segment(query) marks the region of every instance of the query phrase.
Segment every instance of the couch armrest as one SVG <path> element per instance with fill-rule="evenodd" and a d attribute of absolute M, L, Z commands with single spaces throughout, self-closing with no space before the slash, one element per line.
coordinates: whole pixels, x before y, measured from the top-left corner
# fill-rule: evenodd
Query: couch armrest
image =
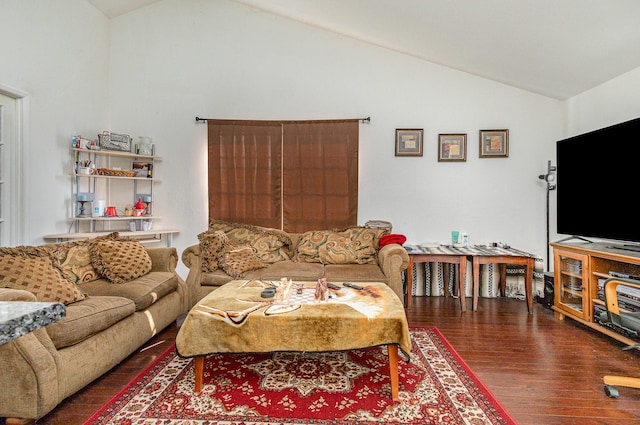
<path fill-rule="evenodd" d="M 54 409 L 60 400 L 59 388 L 63 386 L 59 381 L 56 361 L 58 357 L 58 353 L 45 329 L 42 328 L 0 345 L 0 361 L 2 372 L 0 376 L 0 404 L 0 417 L 31 419 L 38 419 Z M 4 300 L 9 296 L 19 298 L 30 298 L 21 301 L 34 301 L 30 297 L 19 294 L 27 291 L 16 290 L 0 291 L 0 297 Z"/>
<path fill-rule="evenodd" d="M 15 289 L 7 288 L 0 288 L 0 301 L 17 301 L 36 302 L 37 300 L 36 296 L 32 293 L 28 291 L 24 290 Z"/>
<path fill-rule="evenodd" d="M 177 292 L 179 293 L 182 298 L 182 308 L 185 313 L 191 308 L 191 300 L 193 296 L 191 289 L 186 284 L 176 271 L 176 269 L 179 259 L 178 253 L 175 247 L 145 247 L 152 261 L 152 272 L 169 272 L 174 274 L 178 280 L 179 284 Z"/>
<path fill-rule="evenodd" d="M 404 294 L 403 273 L 408 268 L 409 257 L 404 247 L 398 244 L 388 244 L 378 251 L 378 256 L 379 266 L 386 277 L 388 278 L 390 287 L 398 296 L 403 303 L 405 298 Z"/>
<path fill-rule="evenodd" d="M 183 262 L 185 266 L 191 269 L 196 261 L 199 268 L 200 264 L 201 249 L 199 244 L 195 244 L 188 247 L 184 250 L 181 257 Z"/>
<path fill-rule="evenodd" d="M 178 256 L 177 251 L 175 247 L 159 247 L 155 248 L 145 247 L 152 261 L 152 271 L 175 272 L 176 267 L 178 262 Z"/>
<path fill-rule="evenodd" d="M 192 296 L 189 306 L 190 309 L 198 300 L 196 298 L 200 291 L 202 275 L 201 258 L 201 250 L 199 244 L 195 244 L 188 247 L 184 250 L 181 257 L 182 261 L 189 270 L 186 280 L 186 284 Z"/>

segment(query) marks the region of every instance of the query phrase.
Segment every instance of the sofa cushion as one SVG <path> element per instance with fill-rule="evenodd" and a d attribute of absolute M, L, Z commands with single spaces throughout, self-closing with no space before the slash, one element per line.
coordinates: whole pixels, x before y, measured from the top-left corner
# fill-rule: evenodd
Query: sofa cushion
<path fill-rule="evenodd" d="M 129 240 L 127 241 L 98 241 L 91 246 L 92 262 L 93 266 L 99 273 L 113 283 L 119 284 L 131 281 L 150 272 L 152 267 L 152 261 L 143 245 L 138 241 Z"/>
<path fill-rule="evenodd" d="M 54 264 L 61 272 L 64 277 L 72 284 L 81 284 L 98 279 L 100 276 L 98 272 L 94 267 L 91 260 L 91 248 L 95 242 L 102 240 L 120 240 L 119 232 L 113 232 L 109 234 L 85 240 L 65 242 L 56 244 L 46 245 L 52 258 Z"/>
<path fill-rule="evenodd" d="M 225 232 L 221 230 L 214 231 L 206 231 L 198 234 L 199 243 L 201 251 L 201 270 L 204 272 L 212 272 L 219 269 L 224 258 L 224 248 L 229 240 Z"/>
<path fill-rule="evenodd" d="M 321 264 L 317 263 L 312 263 L 294 262 L 290 260 L 272 264 L 261 273 L 261 279 L 268 280 L 279 280 L 284 277 L 297 281 L 315 281 L 324 276 L 324 271 L 325 267 Z"/>
<path fill-rule="evenodd" d="M 119 321 L 135 312 L 135 304 L 127 298 L 112 296 L 90 296 L 84 300 L 67 306 L 65 319 L 49 325 L 45 328 L 57 349 L 70 346 L 80 342 L 108 328 Z"/>
<path fill-rule="evenodd" d="M 220 269 L 215 271 L 201 274 L 201 280 L 200 284 L 203 286 L 219 286 L 232 280 L 230 276 L 222 270 Z M 253 272 L 248 272 L 245 278 L 260 278 L 255 276 L 251 277 L 248 276 Z"/>
<path fill-rule="evenodd" d="M 222 266 L 223 269 L 227 274 L 236 279 L 244 276 L 249 271 L 266 267 L 266 264 L 261 261 L 255 253 L 253 248 L 249 246 L 234 246 L 227 244 L 224 249 L 224 258 Z"/>
<path fill-rule="evenodd" d="M 166 295 L 176 290 L 178 286 L 178 279 L 175 273 L 167 272 L 152 272 L 123 284 L 115 285 L 104 279 L 100 279 L 83 285 L 83 289 L 90 297 L 95 296 L 120 296 L 132 300 L 135 305 L 135 310 L 139 311 L 147 309 L 152 304 Z"/>
<path fill-rule="evenodd" d="M 366 264 L 360 265 L 353 264 L 349 265 L 344 265 L 332 264 L 324 266 L 324 272 L 325 276 L 329 282 L 378 282 L 389 283 L 388 279 L 377 265 Z"/>
<path fill-rule="evenodd" d="M 34 294 L 39 302 L 60 302 L 66 305 L 85 299 L 85 295 L 74 285 L 70 284 L 54 266 L 48 255 L 38 256 L 31 251 L 27 252 L 18 248 L 0 248 L 0 286 L 7 288 L 26 290 Z"/>
<path fill-rule="evenodd" d="M 386 232 L 385 230 L 367 228 L 363 227 L 354 227 L 338 231 L 322 230 L 305 232 L 300 236 L 295 253 L 294 260 L 302 262 L 316 262 L 326 264 L 377 264 L 377 255 L 380 236 Z"/>

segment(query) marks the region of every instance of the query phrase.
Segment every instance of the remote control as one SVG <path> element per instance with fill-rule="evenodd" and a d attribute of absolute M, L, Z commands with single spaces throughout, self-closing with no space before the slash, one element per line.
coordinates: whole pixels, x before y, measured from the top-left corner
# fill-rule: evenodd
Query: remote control
<path fill-rule="evenodd" d="M 261 293 L 261 297 L 264 298 L 270 298 L 275 296 L 276 290 L 276 289 L 272 287 L 267 287 L 269 288 L 265 288 Z"/>
<path fill-rule="evenodd" d="M 332 289 L 337 290 L 342 289 L 339 286 L 329 282 L 327 282 L 327 287 Z"/>
<path fill-rule="evenodd" d="M 357 290 L 361 290 L 364 289 L 360 286 L 349 282 L 345 282 L 344 281 L 343 286 L 352 288 Z"/>

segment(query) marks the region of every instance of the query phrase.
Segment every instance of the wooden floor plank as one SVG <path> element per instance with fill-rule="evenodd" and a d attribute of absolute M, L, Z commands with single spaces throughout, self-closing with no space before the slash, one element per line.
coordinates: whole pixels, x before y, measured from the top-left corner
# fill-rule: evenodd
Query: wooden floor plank
<path fill-rule="evenodd" d="M 623 344 L 569 319 L 561 321 L 555 318 L 552 311 L 534 302 L 534 315 L 529 315 L 524 301 L 503 298 L 493 299 L 480 298 L 478 312 L 460 312 L 458 299 L 441 297 L 413 297 L 413 307 L 406 313 L 411 326 L 437 326 L 458 353 L 520 425 L 565 425 L 640 424 L 640 390 L 619 388 L 619 399 L 611 399 L 604 395 L 602 377 L 608 375 L 640 376 L 640 353 L 636 350 L 622 352 Z M 171 325 L 149 342 L 146 346 L 165 340 L 162 344 L 132 355 L 111 371 L 64 402 L 38 423 L 43 425 L 66 424 L 80 424 L 113 396 L 130 380 L 167 348 L 177 333 L 177 326 Z"/>

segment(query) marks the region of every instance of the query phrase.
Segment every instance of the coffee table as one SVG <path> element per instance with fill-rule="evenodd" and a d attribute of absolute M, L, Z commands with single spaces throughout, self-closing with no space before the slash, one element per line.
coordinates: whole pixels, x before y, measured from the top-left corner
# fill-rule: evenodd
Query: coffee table
<path fill-rule="evenodd" d="M 361 290 L 341 286 L 343 282 L 335 282 L 341 289 L 329 289 L 331 297 L 328 301 L 314 301 L 316 282 L 295 282 L 293 291 L 280 301 L 261 297 L 261 292 L 267 287 L 279 282 L 248 280 L 234 280 L 220 287 L 198 302 L 189 312 L 176 337 L 176 350 L 181 357 L 195 357 L 195 392 L 201 392 L 205 357 L 214 353 L 271 352 L 281 351 L 312 352 L 340 351 L 387 345 L 390 367 L 391 397 L 396 401 L 398 397 L 398 348 L 408 362 L 411 345 L 407 320 L 402 301 L 397 296 L 386 284 L 379 282 L 358 282 Z M 296 290 L 301 286 L 301 294 Z"/>

